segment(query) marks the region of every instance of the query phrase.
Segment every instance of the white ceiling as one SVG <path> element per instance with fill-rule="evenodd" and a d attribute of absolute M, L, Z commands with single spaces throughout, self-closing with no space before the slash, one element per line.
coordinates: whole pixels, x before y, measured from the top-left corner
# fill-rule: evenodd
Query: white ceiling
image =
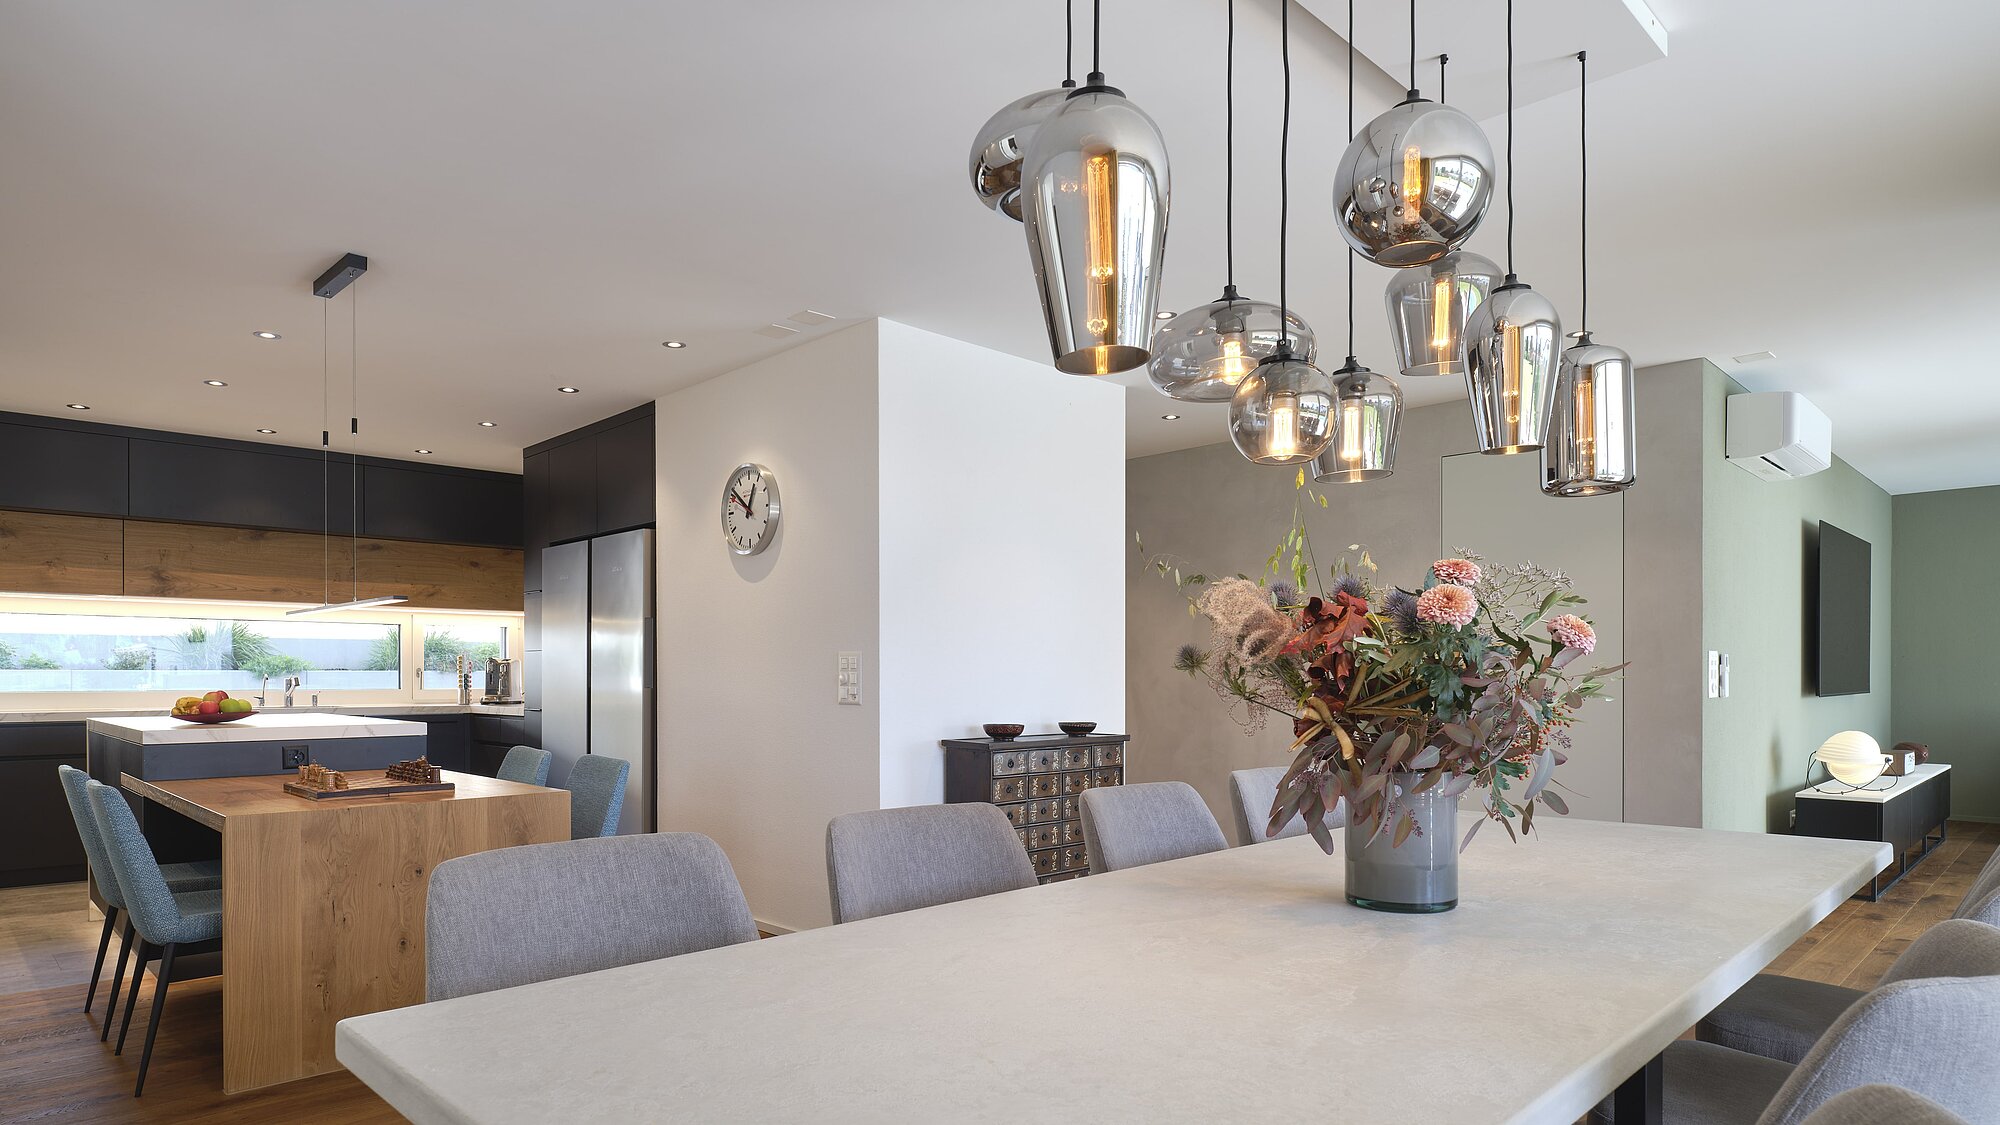
<path fill-rule="evenodd" d="M 1060 5 L 1040 0 L 1028 10 L 904 0 L 842 4 L 252 3 L 241 0 L 19 0 L 0 12 L 0 409 L 66 416 L 64 402 L 90 402 L 94 420 L 311 444 L 320 430 L 320 315 L 332 313 L 335 368 L 344 371 L 347 303 L 313 299 L 309 281 L 344 250 L 367 254 L 359 333 L 364 452 L 513 470 L 520 447 L 873 315 L 1023 355 L 1047 356 L 1018 226 L 979 209 L 963 179 L 971 133 L 1001 103 L 1060 78 Z M 1593 73 L 1593 330 L 1647 364 L 1706 354 L 1754 388 L 1803 389 L 1835 419 L 1838 452 L 1893 492 L 2000 482 L 2000 382 L 1983 374 L 2000 230 L 2000 157 L 1989 116 L 2000 82 L 1985 56 L 2000 39 L 2000 9 L 1974 0 L 1933 0 L 1920 13 L 1801 0 L 1652 0 L 1672 46 L 1667 60 Z M 1115 0 L 1105 7 L 1106 71 L 1160 122 L 1174 157 L 1174 214 L 1164 306 L 1185 309 L 1221 287 L 1220 4 L 1213 0 Z M 1568 311 L 1576 308 L 1574 99 L 1560 71 L 1580 44 L 1527 26 L 1595 27 L 1625 0 L 1543 0 L 1522 6 L 1519 66 L 1538 75 L 1519 109 L 1517 268 Z M 1338 354 L 1345 269 L 1327 198 L 1345 132 L 1343 43 L 1295 10 L 1291 299 Z M 1276 7 L 1268 0 L 1239 3 L 1237 281 L 1247 294 L 1275 300 Z M 1420 52 L 1451 52 L 1454 96 L 1485 117 L 1484 80 L 1501 54 L 1499 4 L 1421 0 Z M 1219 440 L 1221 408 L 1180 408 L 1142 388 L 1129 395 L 1134 454 Z M 1378 269 L 1362 264 L 1357 289 L 1360 358 L 1387 367 Z M 1362 119 L 1400 98 L 1402 82 L 1369 65 L 1360 74 Z M 752 330 L 810 307 L 842 319 L 779 342 Z M 1500 257 L 1504 215 L 1497 207 L 1472 246 Z M 1408 386 L 1412 403 L 1461 397 L 1437 380 Z M 1399 72 L 1406 45 L 1357 39 Z M 1777 360 L 1741 367 L 1728 357 L 1767 348 Z"/>

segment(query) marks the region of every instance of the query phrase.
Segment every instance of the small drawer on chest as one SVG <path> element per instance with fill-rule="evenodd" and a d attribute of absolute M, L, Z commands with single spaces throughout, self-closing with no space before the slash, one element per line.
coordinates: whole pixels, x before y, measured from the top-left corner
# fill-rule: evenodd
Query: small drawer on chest
<path fill-rule="evenodd" d="M 1021 827 L 1029 823 L 1029 806 L 1023 802 L 998 806 L 1007 817 L 1010 823 L 1017 828 Z"/>
<path fill-rule="evenodd" d="M 1093 764 L 1091 752 L 1091 748 L 1087 746 L 1065 747 L 1060 751 L 1061 761 L 1060 768 L 1066 771 L 1087 768 Z"/>
<path fill-rule="evenodd" d="M 1018 775 L 1027 771 L 1028 755 L 1021 751 L 1002 751 L 993 753 L 990 760 L 990 773 L 995 777 Z"/>
<path fill-rule="evenodd" d="M 1061 775 L 1061 792 L 1066 795 L 1077 795 L 1092 787 L 1092 771 L 1076 771 Z"/>
<path fill-rule="evenodd" d="M 1080 821 L 1068 821 L 1061 824 L 1062 834 L 1062 843 L 1068 845 L 1081 845 L 1084 841 L 1082 829 Z"/>
<path fill-rule="evenodd" d="M 1089 870 L 1087 851 L 1082 844 L 1063 847 L 1060 852 L 1059 870 L 1065 872 L 1084 872 Z"/>
<path fill-rule="evenodd" d="M 1061 769 L 1061 750 L 1053 748 L 1028 750 L 1026 754 L 1027 768 L 1030 773 L 1052 773 Z"/>
<path fill-rule="evenodd" d="M 1124 765 L 1125 749 L 1124 744 L 1108 744 L 1094 747 L 1094 764 L 1101 767 L 1106 766 L 1120 766 Z"/>
<path fill-rule="evenodd" d="M 1031 774 L 1027 776 L 1027 794 L 1034 798 L 1043 798 L 1057 796 L 1068 791 L 1062 784 L 1068 775 L 1050 774 Z"/>
<path fill-rule="evenodd" d="M 1062 825 L 1055 823 L 1047 823 L 1027 826 L 1022 830 L 1026 837 L 1026 845 L 1030 850 L 1057 847 L 1063 843 Z"/>
<path fill-rule="evenodd" d="M 1063 803 L 1059 797 L 1027 801 L 1022 807 L 1024 811 L 1021 824 L 1026 825 L 1060 821 L 1064 819 Z"/>
<path fill-rule="evenodd" d="M 1044 850 L 1030 851 L 1028 855 L 1037 876 L 1053 875 L 1061 871 L 1062 849 L 1052 848 Z"/>
<path fill-rule="evenodd" d="M 1028 795 L 1025 777 L 1015 777 L 995 778 L 991 783 L 992 803 L 1018 802 L 1024 800 Z"/>
<path fill-rule="evenodd" d="M 1122 785 L 1122 769 L 1117 767 L 1104 767 L 1093 771 L 1091 784 L 1092 788 L 1101 787 Z"/>

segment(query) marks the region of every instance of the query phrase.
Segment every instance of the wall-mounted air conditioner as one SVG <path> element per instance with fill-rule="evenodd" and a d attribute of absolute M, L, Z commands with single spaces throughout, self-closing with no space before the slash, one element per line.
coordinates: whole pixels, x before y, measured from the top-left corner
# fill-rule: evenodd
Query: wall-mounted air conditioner
<path fill-rule="evenodd" d="M 1725 450 L 1727 460 L 1765 480 L 1783 480 L 1806 476 L 1828 468 L 1832 459 L 1832 430 L 1829 418 L 1800 393 L 1780 391 L 1736 394 L 1727 399 Z"/>

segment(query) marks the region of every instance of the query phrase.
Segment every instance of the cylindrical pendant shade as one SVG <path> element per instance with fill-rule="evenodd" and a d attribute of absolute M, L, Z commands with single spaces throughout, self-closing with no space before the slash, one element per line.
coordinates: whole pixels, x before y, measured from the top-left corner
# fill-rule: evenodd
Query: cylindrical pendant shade
<path fill-rule="evenodd" d="M 1293 465 L 1310 461 L 1324 450 L 1332 437 L 1331 420 L 1334 387 L 1330 376 L 1313 365 L 1285 352 L 1260 363 L 1237 389 L 1231 400 L 1231 437 L 1239 451 L 1252 462 L 1271 465 Z"/>
<path fill-rule="evenodd" d="M 1417 98 L 1394 107 L 1375 118 L 1356 135 L 1344 153 L 1334 180 L 1333 203 L 1342 237 L 1361 256 L 1382 266 L 1401 267 L 1432 262 L 1461 245 L 1481 221 L 1492 198 L 1494 160 L 1490 141 L 1472 118 L 1448 106 Z"/>
<path fill-rule="evenodd" d="M 1152 337 L 1149 376 L 1154 387 L 1166 396 L 1185 402 L 1228 402 L 1243 381 L 1265 357 L 1272 355 L 1288 332 L 1292 353 L 1310 364 L 1316 352 L 1311 330 L 1294 314 L 1282 320 L 1279 306 L 1227 294 L 1221 298 L 1179 315 L 1157 327 Z"/>
<path fill-rule="evenodd" d="M 997 112 L 982 126 L 974 140 L 969 159 L 969 172 L 973 188 L 981 203 L 1017 221 L 1022 218 L 1020 201 L 1023 157 L 1035 131 L 1059 107 L 1070 92 L 1069 88 L 1054 88 L 1032 94 L 1012 102 Z"/>
<path fill-rule="evenodd" d="M 1615 493 L 1630 487 L 1636 480 L 1635 388 L 1631 357 L 1620 348 L 1595 344 L 1585 332 L 1576 344 L 1562 353 L 1547 441 L 1542 450 L 1542 491 L 1548 495 L 1572 497 Z"/>
<path fill-rule="evenodd" d="M 1395 381 L 1356 364 L 1350 356 L 1347 365 L 1329 374 L 1336 388 L 1331 441 L 1313 461 L 1312 472 L 1316 480 L 1326 483 L 1355 483 L 1387 477 L 1392 474 L 1402 406 L 1402 393 Z"/>
<path fill-rule="evenodd" d="M 1562 332 L 1556 308 L 1544 297 L 1511 275 L 1472 313 L 1466 328 L 1466 378 L 1479 451 L 1492 455 L 1536 450 L 1544 444 L 1554 396 Z"/>
<path fill-rule="evenodd" d="M 1412 377 L 1461 375 L 1464 371 L 1464 329 L 1472 313 L 1489 295 L 1502 278 L 1500 267 L 1482 256 L 1459 249 L 1429 264 L 1404 268 L 1392 275 L 1384 295 L 1398 368 L 1403 375 Z"/>
<path fill-rule="evenodd" d="M 1078 88 L 1035 132 L 1023 160 L 1022 217 L 1057 368 L 1074 374 L 1107 375 L 1148 363 L 1164 253 L 1169 200 L 1169 173 L 1165 144 L 1153 120 L 1116 90 L 1102 85 Z"/>

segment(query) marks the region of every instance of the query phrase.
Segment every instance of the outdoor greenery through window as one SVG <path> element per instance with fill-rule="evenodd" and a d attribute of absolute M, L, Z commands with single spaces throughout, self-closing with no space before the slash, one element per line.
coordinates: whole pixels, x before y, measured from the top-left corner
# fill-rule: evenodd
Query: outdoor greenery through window
<path fill-rule="evenodd" d="M 0 692 L 226 691 L 253 694 L 268 676 L 274 688 L 287 676 L 300 676 L 306 690 L 395 690 L 401 686 L 401 629 L 396 624 L 196 618 L 132 617 L 0 612 Z"/>
<path fill-rule="evenodd" d="M 456 690 L 457 660 L 462 654 L 472 675 L 473 692 L 476 696 L 482 689 L 486 661 L 490 658 L 507 656 L 507 628 L 503 625 L 480 623 L 448 623 L 423 625 L 423 657 L 420 689 L 425 690 Z"/>

